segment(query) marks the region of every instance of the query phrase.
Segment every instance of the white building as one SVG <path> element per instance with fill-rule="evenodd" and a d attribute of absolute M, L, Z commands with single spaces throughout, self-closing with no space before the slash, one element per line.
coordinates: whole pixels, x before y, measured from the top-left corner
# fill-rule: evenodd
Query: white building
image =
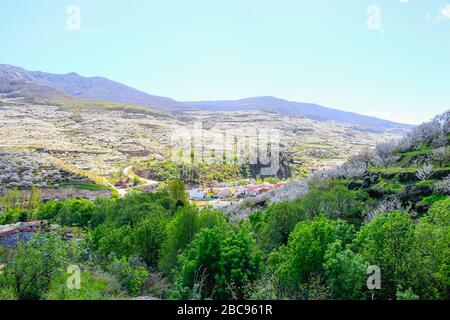
<path fill-rule="evenodd" d="M 206 193 L 201 189 L 191 189 L 193 190 L 189 190 L 189 196 L 191 200 L 204 200 L 206 197 Z"/>

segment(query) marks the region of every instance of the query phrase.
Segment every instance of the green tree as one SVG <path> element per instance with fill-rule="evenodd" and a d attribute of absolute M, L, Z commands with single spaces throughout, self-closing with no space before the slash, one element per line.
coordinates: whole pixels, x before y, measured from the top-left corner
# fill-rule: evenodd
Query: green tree
<path fill-rule="evenodd" d="M 179 257 L 180 269 L 176 277 L 177 283 L 181 288 L 179 293 L 181 298 L 186 299 L 191 298 L 196 294 L 198 298 L 204 299 L 207 298 L 212 298 L 216 285 L 216 275 L 219 271 L 219 263 L 221 247 L 221 243 L 226 235 L 220 228 L 206 228 L 199 232 L 191 243 Z"/>
<path fill-rule="evenodd" d="M 129 226 L 125 226 L 117 228 L 112 228 L 105 225 L 100 227 L 93 231 L 91 238 L 94 239 L 94 243 L 98 243 L 98 252 L 102 257 L 106 259 L 111 256 L 122 257 L 129 257 L 136 254 L 136 247 L 133 242 L 132 228 Z"/>
<path fill-rule="evenodd" d="M 192 240 L 200 228 L 200 222 L 198 210 L 195 207 L 180 207 L 172 220 L 169 222 L 167 232 L 167 240 L 162 251 L 162 256 L 159 265 L 160 268 L 169 274 L 177 264 L 177 257 L 186 247 Z"/>
<path fill-rule="evenodd" d="M 264 221 L 258 234 L 257 238 L 260 245 L 266 252 L 270 252 L 281 245 L 287 243 L 290 234 L 297 224 L 299 222 L 305 219 L 305 211 L 302 206 L 302 202 L 284 202 L 282 203 L 274 204 L 265 211 L 263 216 Z"/>
<path fill-rule="evenodd" d="M 176 179 L 175 180 L 169 181 L 168 184 L 168 190 L 172 197 L 176 200 L 178 205 L 184 205 L 188 203 L 188 198 L 186 192 L 186 188 L 184 180 Z"/>
<path fill-rule="evenodd" d="M 249 231 L 245 228 L 240 228 L 239 231 L 230 233 L 221 243 L 220 250 L 219 271 L 215 276 L 215 280 L 217 284 L 217 288 L 215 296 L 219 299 L 247 299 L 251 289 L 251 285 L 256 281 L 260 274 L 261 270 L 262 255 L 257 248 L 255 241 Z"/>
<path fill-rule="evenodd" d="M 32 210 L 36 209 L 39 205 L 41 201 L 41 193 L 39 189 L 35 187 L 32 187 L 27 203 L 26 209 L 31 210 Z"/>
<path fill-rule="evenodd" d="M 424 299 L 450 299 L 450 294 L 448 289 L 450 285 L 450 196 L 448 199 L 434 203 L 427 215 L 420 220 L 415 229 L 414 240 L 411 257 L 415 272 L 410 278 L 410 286 L 406 287 L 412 287 L 414 292 Z"/>
<path fill-rule="evenodd" d="M 34 212 L 34 218 L 37 220 L 54 220 L 59 214 L 59 213 L 64 205 L 64 203 L 60 201 L 50 201 L 40 205 Z"/>
<path fill-rule="evenodd" d="M 325 216 L 320 216 L 311 221 L 303 221 L 298 224 L 290 236 L 287 245 L 283 246 L 271 253 L 269 257 L 270 269 L 277 277 L 283 290 L 295 295 L 300 284 L 306 284 L 316 275 L 322 276 L 324 274 L 323 267 L 325 260 L 325 253 L 329 245 L 337 240 L 341 240 L 344 245 L 351 241 L 354 233 L 354 228 L 341 220 L 328 220 Z"/>
<path fill-rule="evenodd" d="M 381 271 L 381 290 L 375 291 L 375 297 L 383 299 L 395 299 L 398 285 L 407 288 L 411 281 L 411 278 L 414 273 L 415 266 L 411 259 L 411 249 L 414 243 L 414 222 L 407 212 L 395 211 L 388 214 L 378 216 L 368 224 L 363 226 L 357 235 L 353 247 L 370 265 L 375 265 L 379 267 Z"/>
<path fill-rule="evenodd" d="M 339 186 L 335 186 L 327 190 L 316 189 L 307 194 L 304 198 L 299 200 L 302 203 L 308 217 L 314 217 L 323 214 L 332 219 L 341 219 L 358 227 L 363 223 L 366 212 L 375 205 L 375 201 L 368 196 L 368 194 L 362 191 L 350 191 L 345 187 Z"/>
<path fill-rule="evenodd" d="M 224 231 L 228 231 L 230 227 L 228 223 L 223 216 L 223 212 L 214 210 L 207 209 L 203 209 L 200 213 L 199 218 L 199 223 L 200 229 L 205 228 L 212 228 L 216 227 Z"/>
<path fill-rule="evenodd" d="M 256 246 L 254 239 L 246 228 L 240 228 L 237 232 L 231 231 L 225 233 L 220 228 L 216 227 L 211 229 L 206 228 L 199 232 L 191 243 L 179 257 L 180 265 L 180 270 L 177 275 L 177 284 L 181 287 L 180 298 L 188 298 L 241 299 L 248 298 L 252 284 L 257 280 L 261 270 L 261 255 Z"/>
<path fill-rule="evenodd" d="M 324 269 L 327 282 L 331 295 L 335 299 L 350 300 L 361 299 L 364 297 L 363 292 L 367 277 L 366 272 L 368 265 L 359 255 L 354 253 L 349 249 L 343 249 L 342 241 L 338 240 L 329 246 L 326 252 L 325 257 Z"/>
<path fill-rule="evenodd" d="M 135 193 L 128 194 L 120 199 L 115 200 L 105 213 L 106 217 L 105 222 L 116 227 L 127 225 L 134 225 L 140 222 L 145 217 L 153 212 L 163 210 L 167 211 L 169 215 L 175 207 L 174 202 L 167 193 L 161 192 L 153 193 L 145 192 Z"/>
<path fill-rule="evenodd" d="M 20 243 L 10 259 L 7 260 L 5 270 L 5 284 L 12 289 L 16 297 L 23 300 L 31 300 L 43 298 L 49 287 L 51 280 L 55 277 L 65 272 L 65 269 L 76 257 L 70 245 L 62 240 L 59 236 L 51 234 L 49 235 L 37 235 L 33 237 L 27 243 L 23 242 Z"/>
<path fill-rule="evenodd" d="M 5 201 L 5 208 L 14 212 L 20 209 L 20 195 L 19 191 L 17 187 L 13 188 L 15 189 L 10 190 L 7 192 L 6 193 L 4 203 Z"/>
<path fill-rule="evenodd" d="M 94 210 L 94 205 L 92 201 L 84 199 L 69 199 L 64 201 L 64 205 L 59 212 L 57 219 L 60 224 L 67 226 L 74 226 L 87 227 L 91 220 Z"/>
<path fill-rule="evenodd" d="M 165 212 L 154 212 L 146 217 L 136 225 L 133 231 L 133 241 L 137 251 L 142 259 L 150 266 L 156 266 L 159 260 L 161 249 L 165 242 L 167 235 L 167 225 L 169 220 Z"/>

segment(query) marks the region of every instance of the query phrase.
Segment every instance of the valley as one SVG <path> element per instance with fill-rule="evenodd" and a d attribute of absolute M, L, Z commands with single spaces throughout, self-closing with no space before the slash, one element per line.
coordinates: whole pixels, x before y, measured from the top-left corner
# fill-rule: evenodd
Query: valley
<path fill-rule="evenodd" d="M 95 183 L 105 184 L 103 179 L 112 182 L 121 177 L 124 167 L 133 166 L 139 168 L 143 179 L 162 180 L 148 172 L 148 167 L 165 161 L 171 163 L 171 155 L 174 151 L 174 134 L 182 129 L 190 130 L 192 124 L 200 122 L 208 136 L 215 137 L 238 128 L 264 130 L 277 130 L 280 134 L 280 151 L 289 153 L 289 166 L 293 172 L 284 179 L 301 179 L 309 173 L 341 163 L 353 154 L 387 139 L 395 138 L 397 135 L 366 132 L 355 129 L 351 126 L 332 122 L 320 122 L 299 117 L 288 116 L 262 111 L 236 111 L 224 112 L 202 111 L 187 111 L 177 117 L 135 111 L 95 108 L 71 109 L 62 104 L 56 105 L 33 103 L 23 98 L 6 98 L 2 96 L 0 100 L 0 150 L 25 150 L 32 151 L 42 158 L 67 171 L 80 174 Z M 244 178 L 238 171 L 229 177 L 215 177 L 205 176 L 193 181 L 185 181 L 208 183 L 230 181 Z M 205 153 L 214 151 L 206 146 Z M 230 144 L 227 151 L 232 152 Z M 175 175 L 166 178 L 177 178 Z M 213 143 L 210 148 L 216 148 Z"/>

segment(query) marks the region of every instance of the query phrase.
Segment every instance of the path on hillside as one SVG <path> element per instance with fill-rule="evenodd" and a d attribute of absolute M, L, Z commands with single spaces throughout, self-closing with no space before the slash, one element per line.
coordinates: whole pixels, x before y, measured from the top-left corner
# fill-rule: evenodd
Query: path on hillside
<path fill-rule="evenodd" d="M 142 187 L 154 185 L 158 185 L 160 181 L 146 179 L 139 176 L 135 173 L 132 170 L 133 166 L 130 166 L 123 169 L 123 175 L 128 178 L 132 179 L 136 178 L 139 179 L 140 183 L 139 187 Z M 131 188 L 123 189 L 115 187 L 115 186 L 108 182 L 107 182 L 105 178 L 106 183 L 117 191 L 121 197 L 125 196 L 128 191 L 129 190 L 133 188 Z"/>

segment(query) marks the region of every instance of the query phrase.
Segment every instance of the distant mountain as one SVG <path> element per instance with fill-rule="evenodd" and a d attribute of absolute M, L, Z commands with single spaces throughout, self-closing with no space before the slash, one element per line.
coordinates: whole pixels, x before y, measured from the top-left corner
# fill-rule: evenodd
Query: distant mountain
<path fill-rule="evenodd" d="M 110 101 L 110 102 L 147 107 L 157 110 L 168 112 L 178 110 L 181 108 L 187 108 L 183 104 L 172 99 L 164 97 L 154 96 L 119 83 L 102 77 L 84 77 L 75 73 L 63 74 L 64 75 L 47 73 L 39 71 L 28 71 L 24 69 L 8 65 L 0 65 L 0 79 L 11 81 L 30 83 L 48 88 L 52 88 L 78 98 L 95 100 Z"/>
<path fill-rule="evenodd" d="M 37 71 L 30 71 L 10 65 L 0 64 L 0 93 L 5 93 L 11 96 L 23 96 L 29 98 L 45 98 L 49 97 L 68 98 L 72 97 L 93 100 L 98 100 L 144 107 L 163 112 L 174 114 L 195 109 L 199 110 L 222 111 L 253 110 L 260 110 L 278 113 L 284 115 L 302 117 L 322 122 L 329 121 L 334 121 L 345 124 L 352 125 L 357 129 L 376 132 L 387 131 L 399 133 L 409 130 L 412 126 L 348 112 L 309 103 L 294 102 L 268 96 L 243 99 L 234 101 L 215 101 L 181 102 L 165 97 L 151 95 L 114 81 L 101 77 L 84 77 L 74 73 L 62 74 L 54 74 Z"/>
<path fill-rule="evenodd" d="M 269 96 L 268 96 L 229 101 L 209 101 L 185 102 L 185 104 L 198 109 L 212 111 L 227 111 L 250 110 L 260 110 L 278 113 L 289 116 L 297 116 L 319 121 L 334 121 L 355 126 L 362 129 L 386 131 L 385 130 L 401 131 L 410 129 L 412 125 L 403 124 L 377 118 L 339 110 L 322 106 L 315 104 L 289 101 Z"/>
<path fill-rule="evenodd" d="M 54 88 L 38 83 L 29 72 L 21 68 L 0 64 L 0 93 L 12 98 L 17 97 L 25 97 L 29 99 L 64 98 L 69 98 L 69 95 Z"/>

